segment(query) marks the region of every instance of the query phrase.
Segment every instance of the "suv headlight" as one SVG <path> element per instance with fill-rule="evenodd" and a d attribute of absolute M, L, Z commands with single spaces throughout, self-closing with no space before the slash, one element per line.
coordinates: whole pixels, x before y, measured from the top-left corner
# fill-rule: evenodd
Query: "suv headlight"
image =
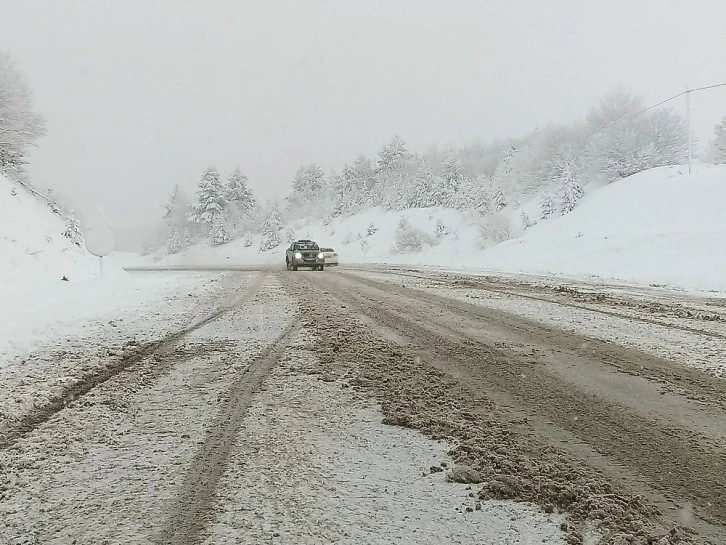
<path fill-rule="evenodd" d="M 299 252 L 298 252 L 294 254 L 295 259 L 302 259 L 302 254 Z"/>
<path fill-rule="evenodd" d="M 322 259 L 324 258 L 324 254 L 321 252 L 322 253 L 318 253 L 318 259 Z"/>

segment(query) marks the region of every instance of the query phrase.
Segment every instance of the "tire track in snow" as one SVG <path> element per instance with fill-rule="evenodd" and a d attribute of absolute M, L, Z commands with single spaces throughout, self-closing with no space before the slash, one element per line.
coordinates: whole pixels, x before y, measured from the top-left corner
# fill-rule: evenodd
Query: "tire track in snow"
<path fill-rule="evenodd" d="M 34 431 L 66 407 L 69 403 L 81 398 L 97 387 L 103 384 L 117 375 L 157 353 L 162 353 L 170 349 L 185 337 L 193 332 L 218 319 L 238 306 L 252 299 L 264 285 L 265 277 L 259 273 L 256 278 L 245 292 L 231 303 L 215 311 L 204 318 L 175 333 L 170 334 L 159 340 L 145 343 L 141 345 L 133 352 L 124 356 L 107 366 L 95 369 L 81 376 L 78 381 L 69 385 L 41 406 L 35 408 L 6 429 L 0 436 L 0 450 L 10 447 L 23 437 Z"/>
<path fill-rule="evenodd" d="M 153 542 L 161 545 L 194 544 L 202 542 L 208 526 L 214 519 L 213 508 L 217 486 L 226 469 L 238 434 L 243 424 L 244 416 L 252 401 L 253 395 L 259 388 L 262 382 L 283 355 L 284 350 L 299 329 L 299 319 L 295 319 L 270 346 L 263 350 L 260 354 L 241 375 L 236 378 L 220 402 L 220 406 L 217 414 L 207 428 L 205 440 L 195 455 L 175 501 L 170 507 L 168 518 L 162 530 L 153 538 Z"/>

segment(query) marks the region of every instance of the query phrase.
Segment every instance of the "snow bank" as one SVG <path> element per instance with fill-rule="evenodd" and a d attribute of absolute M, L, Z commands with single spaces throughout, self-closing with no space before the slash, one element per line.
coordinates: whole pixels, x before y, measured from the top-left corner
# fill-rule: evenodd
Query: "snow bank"
<path fill-rule="evenodd" d="M 73 244 L 62 234 L 65 228 L 62 218 L 52 212 L 48 206 L 25 189 L 0 175 L 0 297 L 11 294 L 15 295 L 51 286 L 58 286 L 65 275 L 71 282 L 85 281 L 99 276 L 99 260 L 90 255 L 86 250 Z M 123 274 L 109 265 L 107 273 Z"/>
<path fill-rule="evenodd" d="M 479 266 L 508 272 L 555 273 L 577 276 L 590 276 L 699 290 L 726 292 L 726 214 L 723 204 L 726 200 L 726 167 L 704 168 L 690 175 L 677 167 L 665 167 L 644 172 L 606 186 L 585 197 L 574 211 L 567 215 L 543 222 L 518 239 L 505 242 L 483 253 L 477 261 Z"/>
<path fill-rule="evenodd" d="M 574 211 L 564 216 L 557 214 L 523 231 L 522 211 L 535 221 L 539 218 L 539 203 L 535 200 L 506 208 L 495 218 L 438 208 L 391 211 L 375 209 L 325 222 L 319 219 L 295 222 L 281 230 L 281 236 L 292 230 L 295 238 L 310 238 L 339 251 L 341 263 L 382 263 L 445 267 L 485 273 L 521 273 L 593 278 L 644 284 L 661 284 L 685 289 L 726 292 L 726 212 L 722 209 L 726 198 L 726 167 L 704 167 L 689 176 L 681 167 L 665 167 L 647 171 L 591 191 L 580 201 Z M 285 243 L 267 252 L 259 253 L 259 237 L 253 237 L 251 246 L 245 247 L 243 238 L 215 248 L 206 243 L 197 244 L 177 255 L 147 258 L 145 263 L 160 265 L 242 265 L 271 264 L 284 266 Z M 396 230 L 402 217 L 432 241 L 417 252 L 399 253 L 395 251 Z M 516 238 L 497 244 L 492 241 L 483 245 L 482 228 L 486 231 L 509 229 Z"/>

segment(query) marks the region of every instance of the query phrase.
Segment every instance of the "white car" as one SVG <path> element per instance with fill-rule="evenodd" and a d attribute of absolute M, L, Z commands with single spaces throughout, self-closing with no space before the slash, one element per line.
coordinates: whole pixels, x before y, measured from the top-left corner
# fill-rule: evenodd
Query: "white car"
<path fill-rule="evenodd" d="M 329 266 L 339 266 L 338 253 L 332 248 L 321 248 L 320 251 L 324 254 L 325 260 L 325 264 Z"/>

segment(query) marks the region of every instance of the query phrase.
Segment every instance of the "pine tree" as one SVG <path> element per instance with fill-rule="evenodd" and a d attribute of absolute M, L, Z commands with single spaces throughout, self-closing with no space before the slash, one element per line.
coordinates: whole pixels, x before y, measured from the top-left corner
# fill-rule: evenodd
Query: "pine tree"
<path fill-rule="evenodd" d="M 74 245 L 81 247 L 83 241 L 83 237 L 81 233 L 80 226 L 80 222 L 74 215 L 72 211 L 65 217 L 65 228 L 63 235 L 71 241 Z"/>
<path fill-rule="evenodd" d="M 291 243 L 296 240 L 294 231 L 292 229 L 288 229 L 286 233 L 286 238 L 288 243 Z"/>
<path fill-rule="evenodd" d="M 447 234 L 447 230 L 441 219 L 438 219 L 435 228 L 434 232 L 435 238 L 440 240 L 441 239 Z"/>
<path fill-rule="evenodd" d="M 442 166 L 441 172 L 439 177 L 440 181 L 440 186 L 439 191 L 444 194 L 441 204 L 449 207 L 456 208 L 459 203 L 459 192 L 464 184 L 464 178 L 463 167 L 456 154 L 453 150 L 450 150 Z"/>
<path fill-rule="evenodd" d="M 189 216 L 192 221 L 206 224 L 210 227 L 214 222 L 215 218 L 223 214 L 226 203 L 226 194 L 225 189 L 220 180 L 219 173 L 213 168 L 209 168 L 205 172 L 199 185 L 196 201 L 192 205 L 193 211 Z"/>
<path fill-rule="evenodd" d="M 383 173 L 398 169 L 411 157 L 407 150 L 405 142 L 399 135 L 395 135 L 390 143 L 384 146 L 380 151 L 376 167 L 376 173 Z"/>
<path fill-rule="evenodd" d="M 212 224 L 212 236 L 213 244 L 216 246 L 224 244 L 230 241 L 230 238 L 228 233 L 224 215 L 218 214 L 214 216 Z"/>
<path fill-rule="evenodd" d="M 280 245 L 282 241 L 279 236 L 279 232 L 283 225 L 282 218 L 277 203 L 274 202 L 269 205 L 261 230 L 262 234 L 262 240 L 260 246 L 260 252 L 267 251 Z"/>
<path fill-rule="evenodd" d="M 169 234 L 167 242 L 167 254 L 175 254 L 179 252 L 181 248 L 181 245 L 179 239 L 178 231 L 174 228 Z"/>
<path fill-rule="evenodd" d="M 563 215 L 572 211 L 576 206 L 578 201 L 583 195 L 583 191 L 578 181 L 579 174 L 575 158 L 569 154 L 558 157 L 558 174 L 557 178 L 562 188 L 562 193 L 561 212 Z"/>
<path fill-rule="evenodd" d="M 374 224 L 372 221 L 367 228 L 367 235 L 370 236 L 374 235 L 378 230 L 378 229 Z"/>
<path fill-rule="evenodd" d="M 555 211 L 555 206 L 551 196 L 548 195 L 543 199 L 541 207 L 541 219 L 546 219 L 550 217 Z"/>
<path fill-rule="evenodd" d="M 428 162 L 423 160 L 416 175 L 412 199 L 410 205 L 413 208 L 426 208 L 436 206 L 443 206 L 446 200 L 446 196 L 443 185 L 435 176 Z"/>
<path fill-rule="evenodd" d="M 252 211 L 255 205 L 255 200 L 252 193 L 247 187 L 248 181 L 247 176 L 242 173 L 238 166 L 230 175 L 227 181 L 226 192 L 226 197 L 227 201 L 235 204 L 240 213 L 246 214 Z"/>
<path fill-rule="evenodd" d="M 493 199 L 492 199 L 495 211 L 499 211 L 503 209 L 503 208 L 507 206 L 507 201 L 502 190 L 497 190 L 494 194 Z"/>
<path fill-rule="evenodd" d="M 188 226 L 185 226 L 183 234 L 183 246 L 184 248 L 188 248 L 191 244 L 191 234 L 189 230 Z"/>

